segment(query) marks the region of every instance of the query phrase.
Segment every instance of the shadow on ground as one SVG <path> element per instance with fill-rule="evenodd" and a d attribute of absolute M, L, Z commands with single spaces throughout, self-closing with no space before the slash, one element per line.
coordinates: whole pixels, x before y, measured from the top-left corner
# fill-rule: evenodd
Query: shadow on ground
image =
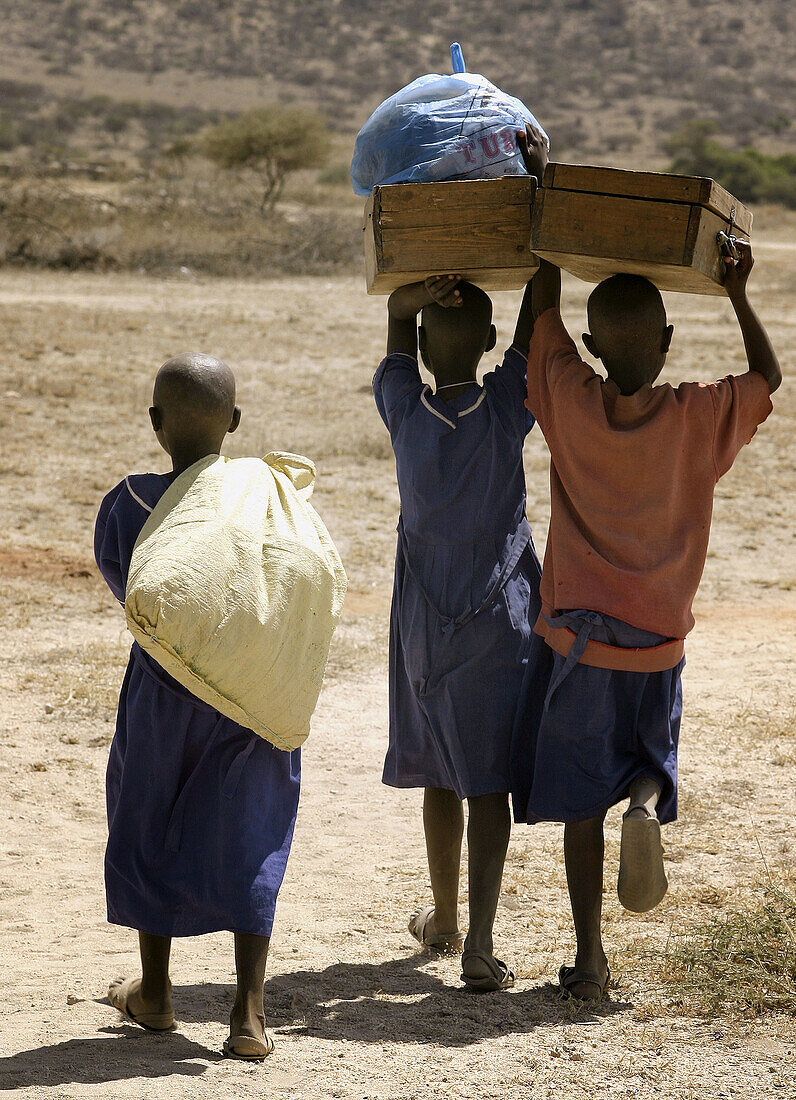
<path fill-rule="evenodd" d="M 94 1084 L 138 1078 L 159 1078 L 174 1075 L 195 1078 L 206 1071 L 206 1062 L 221 1058 L 220 1054 L 192 1041 L 177 1031 L 156 1035 L 126 1024 L 117 1028 L 100 1028 L 109 1038 L 100 1037 L 73 1039 L 57 1044 L 21 1051 L 14 1055 L 0 1059 L 0 1091 L 13 1091 L 28 1087 L 50 1087 L 69 1083 Z"/>
<path fill-rule="evenodd" d="M 576 1026 L 597 1025 L 604 1019 L 632 1008 L 631 1002 L 605 999 L 595 1007 L 560 1000 L 558 988 L 548 984 L 526 990 L 479 995 L 449 985 L 425 968 L 429 957 L 417 954 L 379 964 L 337 963 L 321 971 L 299 971 L 271 978 L 265 985 L 265 1010 L 269 1028 L 283 1035 L 311 1037 L 332 1042 L 382 1043 L 386 1042 L 431 1043 L 444 1047 L 462 1047 L 499 1036 L 530 1033 L 536 1029 L 569 1022 Z M 187 1038 L 179 1031 L 180 1023 L 217 1023 L 225 1029 L 235 992 L 233 984 L 206 983 L 173 988 L 177 1030 L 157 1035 L 127 1024 L 100 1029 L 108 1038 L 83 1038 L 20 1052 L 0 1060 L 0 1091 L 71 1083 L 90 1084 L 169 1075 L 199 1077 L 221 1054 Z"/>
<path fill-rule="evenodd" d="M 268 979 L 265 988 L 265 1010 L 269 1028 L 291 1035 L 307 1035 L 332 1041 L 432 1043 L 444 1046 L 465 1046 L 496 1036 L 528 1033 L 539 1027 L 560 1025 L 567 1021 L 577 1024 L 593 1023 L 633 1007 L 629 1002 L 605 1000 L 591 1008 L 575 1002 L 561 1002 L 558 988 L 549 984 L 509 993 L 473 994 L 463 987 L 452 987 L 427 970 L 428 956 L 416 955 L 379 964 L 338 963 L 320 971 L 298 971 Z M 179 1018 L 188 1022 L 226 1021 L 234 993 L 233 985 L 206 984 L 175 989 L 175 1007 Z"/>

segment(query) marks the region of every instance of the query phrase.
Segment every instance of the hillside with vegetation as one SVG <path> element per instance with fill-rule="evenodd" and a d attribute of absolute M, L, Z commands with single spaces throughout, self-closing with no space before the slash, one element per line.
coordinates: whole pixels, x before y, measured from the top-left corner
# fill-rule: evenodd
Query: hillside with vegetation
<path fill-rule="evenodd" d="M 470 67 L 526 101 L 551 130 L 558 155 L 576 159 L 638 149 L 646 158 L 661 158 L 660 137 L 695 115 L 715 121 L 721 133 L 739 144 L 772 145 L 788 141 L 796 97 L 794 57 L 795 8 L 788 0 L 585 0 L 504 0 L 487 6 L 479 0 L 431 4 L 414 0 L 133 0 L 17 0 L 0 14 L 0 61 L 6 76 L 24 71 L 54 94 L 104 94 L 124 100 L 137 80 L 139 97 L 179 106 L 240 110 L 270 100 L 300 100 L 322 109 L 334 127 L 351 132 L 386 95 L 423 72 L 447 71 L 449 41 L 461 40 Z"/>
<path fill-rule="evenodd" d="M 355 132 L 381 100 L 422 72 L 449 71 L 448 43 L 461 40 L 469 66 L 527 102 L 549 131 L 554 159 L 714 174 L 748 201 L 796 205 L 794 6 L 787 0 L 503 0 L 488 6 L 477 0 L 432 5 L 409 0 L 15 0 L 0 11 L 0 173 L 4 175 L 0 256 L 25 262 L 46 254 L 49 262 L 79 265 L 98 262 L 158 269 L 167 230 L 194 238 L 175 250 L 187 263 L 227 271 L 229 226 L 237 226 L 234 271 L 260 264 L 261 242 L 270 235 L 269 257 L 280 240 L 278 267 L 324 270 L 351 262 L 359 247 L 346 169 Z M 208 133 L 256 109 L 321 119 L 311 127 L 316 148 L 292 159 L 288 187 L 263 180 L 267 159 L 233 162 L 209 142 Z M 200 226 L 213 237 L 212 247 L 195 239 Z"/>

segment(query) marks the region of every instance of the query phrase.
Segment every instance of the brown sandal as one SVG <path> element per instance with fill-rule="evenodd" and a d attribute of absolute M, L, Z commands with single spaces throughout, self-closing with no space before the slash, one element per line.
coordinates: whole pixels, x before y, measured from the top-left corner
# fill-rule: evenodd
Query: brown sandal
<path fill-rule="evenodd" d="M 611 980 L 611 973 L 609 967 L 603 981 L 594 973 L 578 970 L 577 968 L 564 965 L 559 969 L 559 982 L 562 998 L 584 1001 L 595 1002 L 600 1000 L 607 990 Z M 597 991 L 596 996 L 579 997 L 572 992 L 572 987 L 579 984 L 593 985 Z"/>
<path fill-rule="evenodd" d="M 656 816 L 648 813 L 647 817 L 630 817 L 628 811 L 623 815 L 622 824 L 619 869 L 617 891 L 620 902 L 625 909 L 637 913 L 645 913 L 656 907 L 666 894 L 668 887 L 664 866 L 660 824 Z"/>
<path fill-rule="evenodd" d="M 427 934 L 428 925 L 435 912 L 433 905 L 414 912 L 408 923 L 408 929 L 412 936 L 424 947 L 442 954 L 447 953 L 457 953 L 462 950 L 464 942 L 464 933 L 459 930 L 443 933 L 436 933 L 432 936 Z"/>
<path fill-rule="evenodd" d="M 265 1031 L 263 1042 L 249 1035 L 230 1035 L 223 1043 L 222 1050 L 224 1057 L 253 1062 L 261 1062 L 274 1051 L 274 1039 Z"/>
<path fill-rule="evenodd" d="M 493 992 L 510 988 L 515 984 L 515 974 L 504 962 L 489 954 L 478 950 L 465 950 L 462 955 L 462 970 L 461 979 L 470 990 L 477 992 Z M 477 977 L 466 974 L 467 962 L 473 959 L 482 962 L 491 973 Z"/>

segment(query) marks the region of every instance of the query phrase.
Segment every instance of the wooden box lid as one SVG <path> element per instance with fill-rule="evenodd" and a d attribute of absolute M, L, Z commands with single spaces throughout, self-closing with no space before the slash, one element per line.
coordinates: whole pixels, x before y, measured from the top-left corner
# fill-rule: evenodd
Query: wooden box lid
<path fill-rule="evenodd" d="M 440 224 L 439 213 L 445 220 L 457 225 L 466 224 L 463 211 L 474 209 L 481 211 L 487 216 L 497 208 L 508 206 L 531 206 L 536 185 L 528 176 L 505 176 L 496 179 L 410 184 L 395 184 L 376 187 L 366 201 L 365 222 L 369 215 L 376 214 L 382 226 L 395 225 L 406 228 Z"/>
<path fill-rule="evenodd" d="M 548 163 L 542 186 L 547 189 L 602 194 L 659 201 L 699 205 L 709 210 L 728 222 L 743 236 L 750 237 L 752 225 L 752 214 L 720 184 L 709 178 L 650 172 L 641 172 L 595 166 L 583 166 L 560 163 Z"/>

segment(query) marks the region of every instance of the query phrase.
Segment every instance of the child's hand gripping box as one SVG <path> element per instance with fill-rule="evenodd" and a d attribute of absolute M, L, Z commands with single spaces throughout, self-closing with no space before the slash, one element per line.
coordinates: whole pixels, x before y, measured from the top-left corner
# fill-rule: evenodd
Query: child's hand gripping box
<path fill-rule="evenodd" d="M 376 186 L 366 203 L 364 225 L 366 277 L 368 294 L 387 294 L 405 284 L 421 281 L 430 275 L 455 273 L 487 290 L 520 289 L 538 269 L 538 261 L 531 251 L 530 240 L 535 181 L 527 176 L 506 176 L 496 179 Z"/>
<path fill-rule="evenodd" d="M 717 182 L 706 178 L 550 163 L 534 201 L 531 237 L 532 251 L 584 280 L 598 282 L 615 273 L 643 274 L 662 290 L 721 295 L 723 291 L 724 265 L 716 235 L 720 232 L 748 241 L 752 224 L 752 214 Z"/>

